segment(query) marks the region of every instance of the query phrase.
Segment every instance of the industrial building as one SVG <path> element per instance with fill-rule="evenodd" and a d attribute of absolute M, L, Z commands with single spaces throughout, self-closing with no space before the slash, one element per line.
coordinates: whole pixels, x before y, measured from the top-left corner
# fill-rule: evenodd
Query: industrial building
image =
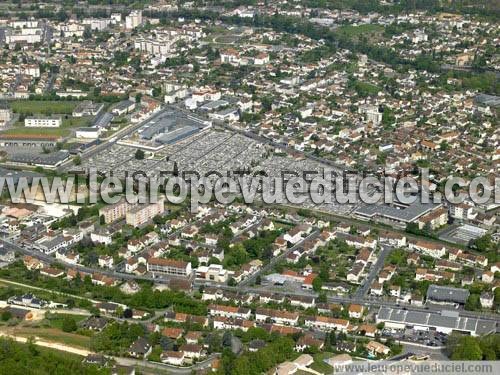
<path fill-rule="evenodd" d="M 474 336 L 482 335 L 496 332 L 497 325 L 496 321 L 466 317 L 461 317 L 457 311 L 448 311 L 444 310 L 440 313 L 434 312 L 427 312 L 413 311 L 381 307 L 376 315 L 376 323 L 384 323 L 386 328 L 398 329 L 411 328 L 418 330 L 428 330 L 432 329 L 445 334 L 450 334 L 455 331 L 470 334 Z"/>
<path fill-rule="evenodd" d="M 415 222 L 421 217 L 442 207 L 442 204 L 428 203 L 422 203 L 418 197 L 412 204 L 404 204 L 399 202 L 395 202 L 391 204 L 366 204 L 361 206 L 355 210 L 355 214 L 359 219 L 376 221 L 391 225 L 395 225 L 399 227 L 404 227 L 409 223 Z"/>
<path fill-rule="evenodd" d="M 139 131 L 139 135 L 142 140 L 150 141 L 161 144 L 172 144 L 177 142 L 201 131 L 211 127 L 211 122 L 182 112 L 177 110 L 173 110 L 169 109 L 164 111 L 157 116 L 155 116 L 142 127 Z"/>

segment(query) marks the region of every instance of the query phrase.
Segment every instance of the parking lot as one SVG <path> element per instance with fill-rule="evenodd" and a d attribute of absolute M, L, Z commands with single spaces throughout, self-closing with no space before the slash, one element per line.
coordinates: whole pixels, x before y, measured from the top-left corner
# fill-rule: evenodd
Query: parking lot
<path fill-rule="evenodd" d="M 441 347 L 445 345 L 447 337 L 445 334 L 438 332 L 430 330 L 418 330 L 409 328 L 398 330 L 384 328 L 382 331 L 382 336 L 384 337 L 391 338 L 398 341 L 412 342 L 412 343 L 424 345 L 432 347 Z"/>

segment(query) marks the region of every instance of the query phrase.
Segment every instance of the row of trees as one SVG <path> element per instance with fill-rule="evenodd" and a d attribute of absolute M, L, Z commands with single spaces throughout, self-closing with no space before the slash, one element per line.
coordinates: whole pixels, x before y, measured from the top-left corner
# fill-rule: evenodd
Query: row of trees
<path fill-rule="evenodd" d="M 448 340 L 446 349 L 447 353 L 446 354 L 453 360 L 500 360 L 500 334 L 496 334 L 480 337 L 466 336 L 458 334 L 451 334 Z"/>
<path fill-rule="evenodd" d="M 238 357 L 232 353 L 229 348 L 224 349 L 222 356 L 222 372 L 228 375 L 256 375 L 265 373 L 274 366 L 285 361 L 293 358 L 295 354 L 293 349 L 294 347 L 294 340 L 290 337 L 278 337 L 276 340 L 270 343 L 265 347 L 257 352 L 247 352 Z"/>

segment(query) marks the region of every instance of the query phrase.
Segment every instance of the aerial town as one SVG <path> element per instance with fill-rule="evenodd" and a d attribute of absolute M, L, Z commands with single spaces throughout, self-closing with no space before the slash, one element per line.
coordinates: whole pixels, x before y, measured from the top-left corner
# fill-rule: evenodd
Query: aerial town
<path fill-rule="evenodd" d="M 456 361 L 500 361 L 500 27 L 500 8 L 497 2 L 428 0 L 259 1 L 87 0 L 74 1 L 8 0 L 0 2 L 0 374 L 9 374 L 315 374 L 370 373 L 348 369 L 350 364 L 413 363 Z M 92 173 L 99 182 L 133 180 L 132 191 L 140 190 L 141 181 L 195 174 L 201 176 L 305 176 L 312 173 L 384 179 L 392 182 L 408 176 L 421 182 L 411 196 L 431 195 L 430 202 L 397 199 L 387 202 L 318 201 L 306 195 L 299 203 L 255 199 L 251 204 L 239 196 L 227 204 L 210 198 L 193 208 L 188 201 L 174 202 L 165 182 L 157 200 L 131 202 L 115 182 L 107 185 L 107 198 L 93 200 Z M 468 197 L 457 204 L 445 198 L 451 176 L 462 179 L 452 190 L 457 196 L 482 182 L 481 200 Z M 75 185 L 53 202 L 38 181 L 67 181 L 76 176 Z M 23 198 L 14 201 L 12 181 Z M 377 188 L 358 188 L 371 196 Z"/>

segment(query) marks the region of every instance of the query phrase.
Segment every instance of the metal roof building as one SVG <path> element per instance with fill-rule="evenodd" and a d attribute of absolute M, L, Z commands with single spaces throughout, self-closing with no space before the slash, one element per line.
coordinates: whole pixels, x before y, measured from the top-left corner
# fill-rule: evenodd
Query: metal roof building
<path fill-rule="evenodd" d="M 188 137 L 208 127 L 209 123 L 200 118 L 185 114 L 182 112 L 174 110 L 165 110 L 144 124 L 139 131 L 140 137 L 145 140 L 153 140 L 159 143 L 166 144 L 171 144 Z"/>
<path fill-rule="evenodd" d="M 440 303 L 450 303 L 465 304 L 470 294 L 470 292 L 466 289 L 435 285 L 430 285 L 427 291 L 427 300 Z"/>
<path fill-rule="evenodd" d="M 379 218 L 394 222 L 401 223 L 401 224 L 413 222 L 422 216 L 442 206 L 442 204 L 428 203 L 421 203 L 418 198 L 414 203 L 408 205 L 400 204 L 366 204 L 361 206 L 355 210 L 355 214 L 360 218 L 369 219 L 374 219 Z"/>
<path fill-rule="evenodd" d="M 427 312 L 413 311 L 381 307 L 376 315 L 376 320 L 377 324 L 383 322 L 388 328 L 402 329 L 406 327 L 412 327 L 418 330 L 427 330 L 431 328 L 443 333 L 448 334 L 454 331 L 469 333 L 474 336 L 487 334 L 496 332 L 497 328 L 497 321 L 466 317 L 461 317 L 457 311 L 448 311 L 444 310 L 440 313 L 434 312 Z"/>

